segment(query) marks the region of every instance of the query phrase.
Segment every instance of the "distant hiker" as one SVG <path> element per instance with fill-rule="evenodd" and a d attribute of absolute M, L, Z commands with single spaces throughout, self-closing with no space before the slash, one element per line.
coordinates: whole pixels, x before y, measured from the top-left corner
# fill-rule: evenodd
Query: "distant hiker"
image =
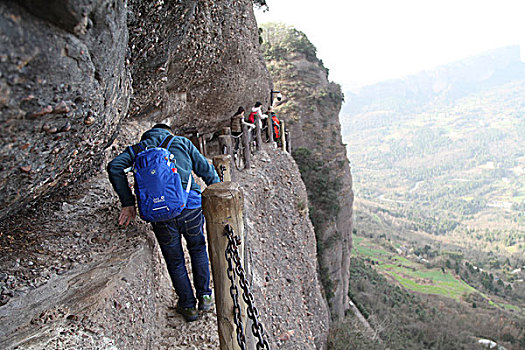
<path fill-rule="evenodd" d="M 132 167 L 135 175 L 135 191 L 141 216 L 151 223 L 165 260 L 172 283 L 179 298 L 176 309 L 188 322 L 198 318 L 197 303 L 187 272 L 180 236 L 184 236 L 190 256 L 199 310 L 208 311 L 212 305 L 210 283 L 209 260 L 203 230 L 204 217 L 201 206 L 201 190 L 192 177 L 192 171 L 204 180 L 207 185 L 219 182 L 219 178 L 215 170 L 189 139 L 173 135 L 170 126 L 163 124 L 158 124 L 143 134 L 138 144 L 128 147 L 108 164 L 109 179 L 119 197 L 122 207 L 118 223 L 127 226 L 136 217 L 135 198 L 129 187 L 125 171 Z M 181 196 L 173 197 L 171 192 L 152 198 L 149 202 L 145 192 L 162 191 L 177 184 L 185 193 Z M 167 220 L 155 221 L 156 215 L 168 215 L 179 212 L 176 216 Z M 183 203 L 173 210 L 169 209 L 171 203 L 164 203 L 168 201 L 174 202 L 180 199 Z M 152 158 L 163 152 L 167 155 L 158 161 Z M 140 171 L 149 165 L 148 172 L 141 175 Z M 166 185 L 162 185 L 162 181 L 166 181 Z M 163 179 L 159 174 L 163 172 Z"/>
<path fill-rule="evenodd" d="M 235 140 L 234 145 L 234 149 L 238 149 L 240 141 L 240 136 L 242 133 L 242 126 L 243 124 L 247 125 L 250 129 L 250 130 L 256 126 L 253 124 L 247 123 L 244 119 L 244 115 L 245 109 L 241 106 L 240 106 L 237 111 L 231 118 L 231 133 Z"/>
<path fill-rule="evenodd" d="M 273 131 L 273 138 L 274 140 L 279 142 L 281 140 L 280 137 L 280 122 L 278 118 L 272 108 L 273 107 L 269 107 L 267 113 L 269 118 L 270 118 Z"/>
<path fill-rule="evenodd" d="M 268 116 L 262 113 L 262 103 L 260 102 L 256 102 L 254 106 L 251 110 L 251 113 L 249 114 L 247 122 L 253 124 L 255 123 L 256 116 L 259 116 L 259 120 L 261 121 L 266 119 Z"/>
<path fill-rule="evenodd" d="M 245 109 L 241 106 L 240 106 L 237 111 L 231 118 L 231 132 L 233 136 L 239 136 L 242 132 L 242 123 L 244 120 L 244 115 Z"/>
<path fill-rule="evenodd" d="M 263 130 L 263 129 L 266 124 L 266 120 L 268 116 L 262 113 L 262 103 L 260 102 L 256 102 L 254 106 L 253 108 L 252 106 L 251 112 L 248 117 L 247 120 L 248 123 L 253 126 L 252 131 L 250 137 L 251 137 L 251 141 L 255 142 L 256 136 L 255 126 L 256 127 L 255 121 L 258 120 L 258 124 L 261 130 Z M 260 118 L 256 118 L 257 115 Z"/>

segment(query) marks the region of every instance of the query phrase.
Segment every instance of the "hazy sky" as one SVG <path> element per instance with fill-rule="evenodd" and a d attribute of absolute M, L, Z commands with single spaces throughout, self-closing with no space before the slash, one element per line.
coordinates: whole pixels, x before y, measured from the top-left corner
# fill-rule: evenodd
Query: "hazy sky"
<path fill-rule="evenodd" d="M 344 90 L 392 78 L 404 76 L 503 46 L 515 44 L 522 44 L 522 58 L 525 62 L 525 0 L 321 0 L 266 0 L 270 8 L 268 12 L 256 11 L 258 23 L 277 21 L 291 25 L 305 33 L 318 50 L 318 55 L 330 71 L 330 80 L 342 84 Z"/>

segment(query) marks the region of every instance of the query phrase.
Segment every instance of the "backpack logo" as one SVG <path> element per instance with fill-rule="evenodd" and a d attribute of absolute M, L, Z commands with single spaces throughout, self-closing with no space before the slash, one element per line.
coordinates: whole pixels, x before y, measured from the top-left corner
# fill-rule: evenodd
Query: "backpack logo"
<path fill-rule="evenodd" d="M 151 222 L 167 221 L 172 219 L 179 215 L 186 206 L 187 199 L 191 188 L 192 178 L 190 172 L 186 188 L 183 188 L 180 175 L 175 166 L 175 162 L 172 162 L 173 157 L 168 150 L 175 136 L 169 134 L 158 147 L 144 150 L 140 144 L 135 145 L 131 147 L 132 153 L 136 155 L 133 166 L 135 183 L 135 193 L 137 200 L 140 217 L 146 221 Z"/>
<path fill-rule="evenodd" d="M 161 196 L 160 198 L 156 197 L 158 198 L 153 198 L 153 202 L 156 204 L 160 203 L 165 201 L 165 196 Z"/>

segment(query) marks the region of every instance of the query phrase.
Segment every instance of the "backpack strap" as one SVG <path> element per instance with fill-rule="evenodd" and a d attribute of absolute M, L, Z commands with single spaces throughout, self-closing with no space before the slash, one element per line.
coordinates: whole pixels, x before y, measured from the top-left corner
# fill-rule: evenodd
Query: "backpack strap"
<path fill-rule="evenodd" d="M 170 134 L 171 135 L 166 136 L 162 142 L 161 143 L 159 147 L 167 149 L 169 149 L 170 146 L 173 141 L 174 137 L 174 136 Z"/>
<path fill-rule="evenodd" d="M 159 147 L 169 149 L 170 146 L 173 141 L 174 137 L 174 136 L 170 134 L 164 138 Z M 132 146 L 130 146 L 131 154 L 132 152 L 133 157 L 135 157 L 141 152 L 145 149 L 141 143 L 139 143 Z"/>
<path fill-rule="evenodd" d="M 132 146 L 130 146 L 131 154 L 132 152 L 133 157 L 136 157 L 138 154 L 139 153 L 144 150 L 144 147 L 139 143 Z"/>

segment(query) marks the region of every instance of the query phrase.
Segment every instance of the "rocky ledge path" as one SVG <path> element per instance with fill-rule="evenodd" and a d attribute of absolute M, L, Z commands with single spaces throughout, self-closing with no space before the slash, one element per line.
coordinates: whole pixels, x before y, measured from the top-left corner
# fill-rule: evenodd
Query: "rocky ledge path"
<path fill-rule="evenodd" d="M 127 228 L 119 227 L 116 222 L 120 207 L 102 168 L 98 175 L 39 203 L 18 216 L 4 221 L 0 227 L 0 247 L 3 253 L 0 259 L 0 349 L 219 349 L 215 310 L 206 313 L 195 322 L 187 323 L 174 310 L 176 299 L 155 239 L 148 225 L 138 220 Z M 306 192 L 297 168 L 290 155 L 265 144 L 265 148 L 254 157 L 253 168 L 234 173 L 234 180 L 242 185 L 245 198 L 245 228 L 246 254 L 255 302 L 273 349 L 314 349 L 324 347 L 328 327 L 328 312 L 318 284 L 314 233 L 308 215 Z"/>

